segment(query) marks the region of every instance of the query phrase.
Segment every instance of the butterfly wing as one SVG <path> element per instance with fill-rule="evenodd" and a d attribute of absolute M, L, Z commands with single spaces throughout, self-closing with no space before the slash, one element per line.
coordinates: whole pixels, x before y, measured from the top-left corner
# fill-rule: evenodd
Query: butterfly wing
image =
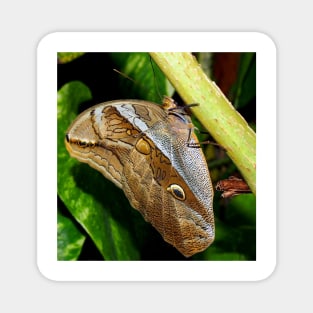
<path fill-rule="evenodd" d="M 178 120 L 169 116 L 168 112 L 156 104 L 149 102 L 137 100 L 121 100 L 103 103 L 89 109 L 79 115 L 70 127 L 66 136 L 66 146 L 71 156 L 89 165 L 97 170 L 123 190 L 133 207 L 141 212 L 146 221 L 150 222 L 160 233 L 166 241 L 173 245 L 185 256 L 190 256 L 207 248 L 214 239 L 214 221 L 212 207 L 212 199 L 213 193 L 208 169 L 201 149 L 187 147 L 186 142 L 190 128 L 184 124 L 180 125 Z M 197 140 L 192 132 L 192 140 Z"/>
<path fill-rule="evenodd" d="M 124 166 L 128 161 L 129 152 L 133 149 L 141 133 L 153 125 L 154 121 L 165 117 L 165 113 L 161 110 L 157 109 L 150 113 L 146 106 L 149 102 L 137 100 L 117 100 L 99 104 L 90 108 L 83 112 L 76 118 L 68 129 L 66 135 L 65 144 L 67 149 L 71 156 L 101 172 L 104 176 L 120 188 L 123 188 L 122 184 L 123 170 Z"/>
<path fill-rule="evenodd" d="M 213 241 L 215 236 L 213 206 L 213 189 L 206 161 L 201 149 L 188 147 L 187 143 L 189 136 L 192 143 L 198 143 L 197 137 L 190 128 L 191 119 L 187 118 L 187 123 L 176 117 L 167 115 L 166 123 L 158 122 L 146 131 L 143 140 L 148 143 L 150 152 L 147 156 L 145 163 L 149 164 L 151 171 L 146 172 L 146 177 L 138 184 L 144 188 L 138 192 L 135 182 L 129 184 L 125 183 L 125 192 L 129 194 L 131 198 L 139 197 L 134 206 L 138 208 L 149 222 L 162 234 L 164 240 L 172 244 L 185 256 L 190 256 L 206 249 Z M 137 157 L 134 153 L 133 160 L 129 164 L 135 161 Z M 137 179 L 140 180 L 140 165 Z M 129 177 L 131 173 L 131 167 L 128 174 L 124 177 Z"/>

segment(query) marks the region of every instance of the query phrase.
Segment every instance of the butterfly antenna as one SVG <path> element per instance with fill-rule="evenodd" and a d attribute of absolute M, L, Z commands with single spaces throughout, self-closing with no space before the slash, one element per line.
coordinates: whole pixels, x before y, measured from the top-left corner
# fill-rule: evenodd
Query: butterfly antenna
<path fill-rule="evenodd" d="M 137 84 L 137 82 L 135 80 L 124 73 L 116 69 L 114 69 L 112 70 L 116 72 L 125 78 L 130 80 L 131 81 L 135 84 Z"/>

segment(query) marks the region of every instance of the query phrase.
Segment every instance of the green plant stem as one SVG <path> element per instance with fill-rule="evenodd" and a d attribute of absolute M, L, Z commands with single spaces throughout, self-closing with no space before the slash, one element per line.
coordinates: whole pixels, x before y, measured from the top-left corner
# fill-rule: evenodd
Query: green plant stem
<path fill-rule="evenodd" d="M 256 135 L 244 119 L 234 108 L 215 83 L 207 77 L 194 57 L 189 53 L 149 53 L 186 103 L 197 103 L 200 105 L 191 109 L 195 115 L 214 138 L 214 139 L 226 149 L 227 153 L 240 171 L 253 193 L 256 194 Z"/>

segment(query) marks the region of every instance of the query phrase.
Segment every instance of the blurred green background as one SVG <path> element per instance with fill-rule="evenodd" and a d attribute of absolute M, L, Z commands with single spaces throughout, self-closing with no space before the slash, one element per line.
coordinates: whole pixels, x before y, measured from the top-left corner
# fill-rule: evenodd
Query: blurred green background
<path fill-rule="evenodd" d="M 160 103 L 163 95 L 169 95 L 179 102 L 181 99 L 147 53 L 67 53 L 58 53 L 58 209 L 58 260 L 226 260 L 256 260 L 256 200 L 253 194 L 240 195 L 230 199 L 223 199 L 220 192 L 215 191 L 214 204 L 216 231 L 215 241 L 207 250 L 185 259 L 175 248 L 163 241 L 161 236 L 150 224 L 146 223 L 140 213 L 133 209 L 122 191 L 92 168 L 70 157 L 64 146 L 64 138 L 66 130 L 78 114 L 93 105 L 110 100 L 123 99 L 142 99 Z M 206 74 L 216 83 L 254 130 L 256 129 L 256 55 L 252 53 L 194 53 Z M 206 144 L 203 148 L 207 159 L 213 184 L 232 175 L 241 177 L 235 166 L 222 149 Z M 209 135 L 199 134 L 200 140 L 212 139 Z M 201 130 L 201 126 L 197 120 L 193 119 L 195 125 Z"/>

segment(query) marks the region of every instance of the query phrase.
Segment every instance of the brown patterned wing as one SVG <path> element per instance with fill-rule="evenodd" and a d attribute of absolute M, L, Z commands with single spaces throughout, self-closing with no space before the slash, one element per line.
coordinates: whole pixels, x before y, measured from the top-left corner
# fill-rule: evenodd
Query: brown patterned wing
<path fill-rule="evenodd" d="M 124 166 L 128 161 L 129 152 L 133 149 L 136 142 L 142 133 L 142 129 L 147 129 L 153 125 L 156 120 L 163 119 L 166 115 L 164 111 L 156 105 L 153 105 L 153 110 L 149 109 L 150 103 L 145 101 L 135 100 L 118 100 L 99 104 L 88 109 L 79 115 L 71 125 L 67 131 L 65 141 L 66 147 L 71 156 L 101 172 L 105 177 L 113 182 L 118 188 L 123 188 L 122 184 L 123 170 Z M 137 111 L 133 111 L 135 107 Z M 123 112 L 124 116 L 119 112 Z"/>
<path fill-rule="evenodd" d="M 172 165 L 171 160 L 164 156 L 163 154 L 148 137 L 144 136 L 136 144 L 136 149 L 132 150 L 130 154 L 130 161 L 124 166 L 124 176 L 123 189 L 133 207 L 138 209 L 142 214 L 146 221 L 150 222 L 159 232 L 166 241 L 176 247 L 181 253 L 187 257 L 204 250 L 211 244 L 214 238 L 214 222 L 213 211 L 199 201 L 198 196 L 193 194 L 192 189 L 182 178 L 178 171 Z"/>
<path fill-rule="evenodd" d="M 119 100 L 98 105 L 82 113 L 71 125 L 66 136 L 66 145 L 69 152 L 72 156 L 96 169 L 123 190 L 133 207 L 141 212 L 146 221 L 150 222 L 160 233 L 165 240 L 177 248 L 181 253 L 187 257 L 204 250 L 214 241 L 214 221 L 212 205 L 213 191 L 208 169 L 201 149 L 187 147 L 187 138 L 197 143 L 196 136 L 191 131 L 189 118 L 173 115 L 159 106 L 150 102 L 135 100 Z"/>

